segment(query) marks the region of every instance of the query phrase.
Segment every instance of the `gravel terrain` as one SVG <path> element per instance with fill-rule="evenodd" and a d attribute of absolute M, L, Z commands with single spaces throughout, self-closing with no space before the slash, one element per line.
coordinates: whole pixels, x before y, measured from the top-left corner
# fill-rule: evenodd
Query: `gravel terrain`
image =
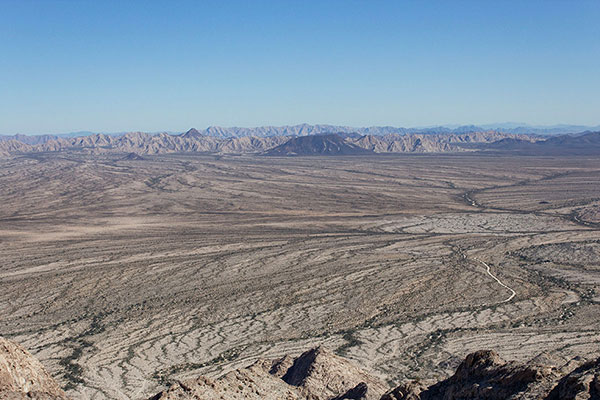
<path fill-rule="evenodd" d="M 473 154 L 277 158 L 254 156 L 162 155 L 128 158 L 121 154 L 91 155 L 63 152 L 0 157 L 0 335 L 21 344 L 36 356 L 73 399 L 142 399 L 164 390 L 169 382 L 203 375 L 214 378 L 263 358 L 273 359 L 321 345 L 352 360 L 391 386 L 406 378 L 443 379 L 450 376 L 468 353 L 492 348 L 508 360 L 525 361 L 545 352 L 564 362 L 575 356 L 600 357 L 600 230 L 596 219 L 600 195 L 600 160 L 596 158 L 489 156 Z"/>

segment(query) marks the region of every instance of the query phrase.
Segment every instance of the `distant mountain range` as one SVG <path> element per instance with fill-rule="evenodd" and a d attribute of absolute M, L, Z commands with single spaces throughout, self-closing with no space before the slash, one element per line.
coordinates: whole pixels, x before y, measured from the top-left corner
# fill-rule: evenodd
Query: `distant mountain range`
<path fill-rule="evenodd" d="M 410 128 L 387 126 L 364 127 L 360 128 L 347 126 L 320 124 L 315 125 L 305 124 L 286 126 L 266 126 L 250 128 L 236 127 L 220 127 L 212 126 L 202 130 L 190 129 L 191 134 L 221 138 L 256 137 L 289 136 L 300 136 L 321 135 L 331 133 L 351 133 L 361 135 L 368 135 L 381 136 L 391 134 L 435 134 L 450 133 L 459 134 L 492 131 L 503 133 L 537 135 L 549 135 L 570 134 L 588 131 L 600 131 L 600 125 L 594 126 L 572 125 L 562 124 L 564 125 L 541 126 L 510 122 L 493 124 L 479 125 L 445 126 L 419 127 Z M 85 131 L 51 135 L 47 134 L 33 135 L 0 135 L 0 141 L 14 139 L 30 144 L 38 144 L 51 139 L 81 137 L 99 134 L 107 136 L 123 136 L 129 132 L 104 133 Z M 172 135 L 178 135 L 178 132 L 155 132 L 150 134 L 166 133 Z"/>
<path fill-rule="evenodd" d="M 176 135 L 164 133 L 154 134 L 135 132 L 118 135 L 97 134 L 74 137 L 32 136 L 17 135 L 0 140 L 0 155 L 14 155 L 38 152 L 72 151 L 95 154 L 104 153 L 129 153 L 141 155 L 173 153 L 260 154 L 275 156 L 302 155 L 343 155 L 377 153 L 438 153 L 480 151 L 496 152 L 500 151 L 524 154 L 600 154 L 599 132 L 572 135 L 546 136 L 500 132 L 491 130 L 459 133 L 459 127 L 450 132 L 384 133 L 386 128 L 363 128 L 369 132 L 376 131 L 378 134 L 350 131 L 335 131 L 336 127 L 303 125 L 294 127 L 266 128 L 259 133 L 267 136 L 244 136 L 254 130 L 238 131 L 236 137 L 227 137 L 223 131 L 191 129 L 185 133 Z M 282 135 L 269 135 L 279 130 Z"/>
<path fill-rule="evenodd" d="M 461 147 L 462 144 L 489 143 L 507 138 L 525 141 L 533 141 L 538 139 L 527 135 L 505 134 L 491 131 L 459 134 L 450 133 L 432 134 L 406 134 L 362 135 L 356 132 L 338 132 L 321 135 L 300 136 L 290 135 L 260 137 L 246 136 L 231 138 L 221 138 L 206 134 L 194 128 L 180 135 L 171 135 L 164 133 L 154 135 L 141 132 L 128 133 L 121 136 L 112 136 L 101 134 L 77 137 L 57 138 L 35 141 L 28 137 L 19 136 L 8 140 L 0 141 L 0 154 L 6 155 L 39 152 L 73 151 L 98 154 L 112 152 L 144 154 L 185 153 L 252 154 L 260 154 L 273 150 L 270 154 L 274 156 L 277 151 L 282 155 L 301 154 L 342 154 L 361 151 L 356 148 L 375 153 L 396 152 L 442 152 L 473 151 L 470 149 Z M 285 143 L 287 145 L 274 150 Z"/>
<path fill-rule="evenodd" d="M 320 135 L 333 132 L 344 133 L 357 133 L 361 135 L 368 135 L 381 136 L 391 134 L 435 134 L 450 133 L 459 134 L 481 132 L 493 130 L 497 132 L 504 133 L 538 135 L 548 135 L 569 134 L 587 131 L 595 131 L 600 130 L 600 125 L 594 126 L 570 125 L 536 126 L 514 123 L 500 123 L 502 124 L 474 125 L 466 125 L 454 127 L 442 126 L 409 128 L 388 126 L 360 127 L 362 128 L 346 126 L 321 124 L 313 125 L 305 124 L 279 127 L 267 126 L 252 128 L 246 128 L 232 127 L 228 128 L 218 127 L 209 127 L 201 132 L 205 135 L 224 138 L 251 136 L 261 137 L 276 136 L 299 136 Z"/>

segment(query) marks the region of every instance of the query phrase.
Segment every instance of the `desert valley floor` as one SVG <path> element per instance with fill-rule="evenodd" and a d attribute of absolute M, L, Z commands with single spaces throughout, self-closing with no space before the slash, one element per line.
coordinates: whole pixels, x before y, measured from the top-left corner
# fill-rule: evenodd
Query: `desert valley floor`
<path fill-rule="evenodd" d="M 600 356 L 600 161 L 599 157 L 527 157 L 470 154 L 325 157 L 288 157 L 181 155 L 126 157 L 122 154 L 92 155 L 60 152 L 0 158 L 0 335 L 21 343 L 40 359 L 74 399 L 143 399 L 175 379 L 200 375 L 218 376 L 257 358 L 299 353 L 319 343 L 393 383 L 405 378 L 436 378 L 448 376 L 468 352 L 493 348 L 506 359 L 527 360 L 543 352 L 565 360 L 577 355 Z"/>

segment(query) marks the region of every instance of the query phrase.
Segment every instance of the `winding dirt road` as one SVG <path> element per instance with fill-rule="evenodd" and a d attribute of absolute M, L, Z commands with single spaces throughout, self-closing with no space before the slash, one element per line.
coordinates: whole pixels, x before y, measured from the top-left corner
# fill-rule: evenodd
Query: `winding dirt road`
<path fill-rule="evenodd" d="M 511 288 L 498 279 L 496 276 L 491 273 L 491 269 L 489 265 L 486 263 L 476 258 L 472 258 L 476 261 L 482 264 L 486 267 L 486 271 L 489 276 L 493 278 L 496 282 L 511 292 L 511 295 L 506 299 L 499 303 L 505 303 L 511 301 L 516 295 L 516 291 Z"/>

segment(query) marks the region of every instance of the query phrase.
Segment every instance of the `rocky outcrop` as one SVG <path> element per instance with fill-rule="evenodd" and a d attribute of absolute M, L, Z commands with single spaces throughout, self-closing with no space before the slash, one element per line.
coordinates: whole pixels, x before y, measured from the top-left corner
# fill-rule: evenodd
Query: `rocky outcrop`
<path fill-rule="evenodd" d="M 300 388 L 307 398 L 316 399 L 344 398 L 349 399 L 378 399 L 387 388 L 379 380 L 363 371 L 344 358 L 335 355 L 321 347 L 309 350 L 296 359 L 281 379 L 290 385 Z M 344 396 L 356 396 L 354 397 L 342 397 Z"/>
<path fill-rule="evenodd" d="M 473 399 L 511 400 L 579 400 L 600 398 L 600 359 L 584 363 L 576 358 L 563 366 L 543 365 L 539 361 L 554 364 L 549 355 L 542 355 L 527 363 L 510 362 L 503 360 L 495 351 L 485 350 L 469 354 L 458 367 L 454 375 L 437 383 L 428 386 L 420 382 L 406 382 L 385 393 L 385 387 L 379 379 L 361 370 L 346 360 L 333 354 L 322 348 L 314 348 L 295 358 L 287 356 L 273 361 L 261 360 L 247 368 L 231 372 L 216 380 L 200 377 L 191 381 L 179 382 L 166 391 L 154 396 L 152 400 L 234 399 L 340 400 L 344 399 L 383 400 L 465 400 Z"/>
<path fill-rule="evenodd" d="M 272 361 L 260 360 L 249 367 L 231 372 L 216 380 L 202 377 L 186 382 L 179 382 L 155 396 L 151 400 L 235 399 L 340 400 L 344 399 L 381 400 L 476 400 L 480 399 L 497 400 L 580 400 L 600 398 L 600 359 L 584 363 L 579 359 L 575 359 L 561 366 L 556 366 L 551 356 L 542 354 L 528 363 L 505 361 L 494 351 L 484 350 L 469 354 L 459 366 L 453 376 L 428 386 L 420 382 L 406 382 L 388 391 L 379 379 L 361 370 L 350 362 L 320 347 L 308 351 L 295 358 L 288 356 Z"/>
<path fill-rule="evenodd" d="M 155 395 L 149 400 L 210 400 L 217 399 L 240 400 L 386 400 L 474 400 L 478 399 L 499 400 L 573 400 L 600 399 L 600 360 L 586 361 L 576 358 L 559 367 L 551 355 L 543 354 L 526 363 L 503 360 L 495 351 L 483 350 L 468 355 L 451 377 L 428 386 L 421 382 L 405 382 L 391 390 L 377 377 L 362 370 L 347 359 L 340 357 L 321 347 L 308 350 L 297 357 L 286 356 L 273 360 L 259 360 L 248 367 L 232 371 L 216 380 L 202 376 L 195 379 L 175 383 L 166 390 Z M 67 400 L 67 396 L 39 362 L 21 346 L 0 337 L 0 400 Z"/>
<path fill-rule="evenodd" d="M 44 368 L 40 362 L 32 356 L 29 352 L 19 345 L 3 338 L 0 338 L 0 399 L 12 400 L 23 399 L 56 400 L 62 400 L 67 399 L 66 395 Z"/>
<path fill-rule="evenodd" d="M 296 358 L 286 357 L 272 361 L 260 360 L 249 367 L 231 372 L 216 380 L 200 377 L 194 380 L 178 383 L 151 399 L 155 400 L 198 399 L 263 399 L 312 400 L 353 399 L 378 400 L 386 389 L 385 385 L 377 378 L 364 372 L 347 360 L 321 347 L 309 350 Z"/>
<path fill-rule="evenodd" d="M 420 400 L 420 395 L 426 388 L 424 385 L 418 382 L 407 382 L 398 386 L 392 390 L 382 396 L 381 400 Z"/>
<path fill-rule="evenodd" d="M 600 359 L 588 362 L 577 368 L 559 380 L 558 384 L 555 386 L 547 397 L 547 400 L 572 400 L 595 399 L 600 399 Z"/>
<path fill-rule="evenodd" d="M 535 359 L 528 363 L 506 362 L 495 351 L 486 350 L 469 354 L 457 369 L 455 374 L 447 379 L 427 387 L 416 382 L 404 383 L 383 396 L 381 400 L 430 400 L 439 399 L 448 400 L 487 399 L 491 400 L 542 399 L 550 400 L 569 399 L 575 400 L 598 399 L 600 386 L 600 359 L 583 365 L 573 370 L 576 361 L 572 361 L 561 367 L 538 364 Z"/>

